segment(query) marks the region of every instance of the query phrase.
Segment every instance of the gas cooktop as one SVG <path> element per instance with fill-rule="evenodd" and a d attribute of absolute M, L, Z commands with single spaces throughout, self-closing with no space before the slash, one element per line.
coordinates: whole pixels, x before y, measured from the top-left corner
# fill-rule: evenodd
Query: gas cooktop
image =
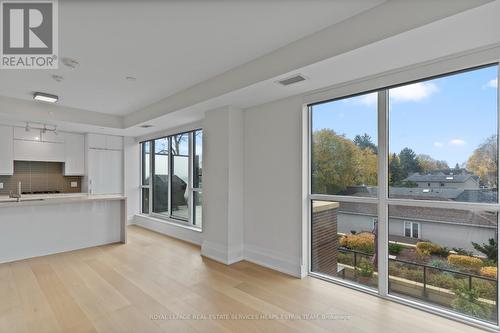
<path fill-rule="evenodd" d="M 22 192 L 22 194 L 57 194 L 62 192 L 59 191 L 33 191 L 29 192 L 27 190 L 26 192 Z"/>

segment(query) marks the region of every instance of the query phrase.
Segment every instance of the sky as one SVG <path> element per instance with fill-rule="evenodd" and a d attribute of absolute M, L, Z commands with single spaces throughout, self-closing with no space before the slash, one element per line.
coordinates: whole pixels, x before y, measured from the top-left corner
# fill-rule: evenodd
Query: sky
<path fill-rule="evenodd" d="M 498 74 L 498 65 L 394 88 L 389 91 L 389 151 L 397 153 L 407 146 L 419 154 L 427 154 L 435 159 L 447 161 L 449 166 L 465 163 L 474 150 L 490 136 L 497 134 Z M 373 142 L 377 144 L 377 95 L 374 93 L 320 104 L 313 106 L 312 117 L 313 130 L 328 128 L 352 140 L 356 135 L 366 133 L 371 136 Z"/>

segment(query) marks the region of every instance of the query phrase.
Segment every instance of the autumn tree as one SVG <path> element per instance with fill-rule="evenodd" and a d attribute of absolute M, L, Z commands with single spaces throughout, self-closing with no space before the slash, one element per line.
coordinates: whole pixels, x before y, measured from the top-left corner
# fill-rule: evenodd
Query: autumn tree
<path fill-rule="evenodd" d="M 374 153 L 372 148 L 368 147 L 361 149 L 357 149 L 354 162 L 355 166 L 356 172 L 354 179 L 354 184 L 359 185 L 377 185 L 377 155 Z"/>
<path fill-rule="evenodd" d="M 437 160 L 426 154 L 420 154 L 417 156 L 419 164 L 421 168 L 421 172 L 430 172 L 438 170 L 450 170 L 449 166 L 447 162 L 443 160 Z"/>
<path fill-rule="evenodd" d="M 333 194 L 338 193 L 353 185 L 376 185 L 377 177 L 377 160 L 376 156 L 370 148 L 360 148 L 352 141 L 343 136 L 336 134 L 332 129 L 325 129 L 314 132 L 313 136 L 312 153 L 312 188 L 314 193 L 324 193 Z"/>
<path fill-rule="evenodd" d="M 473 153 L 469 158 L 466 165 L 468 171 L 472 172 L 479 177 L 482 184 L 495 188 L 497 187 L 497 166 L 498 162 L 497 143 L 497 135 L 492 135 L 485 140 L 479 147 L 475 149 Z"/>

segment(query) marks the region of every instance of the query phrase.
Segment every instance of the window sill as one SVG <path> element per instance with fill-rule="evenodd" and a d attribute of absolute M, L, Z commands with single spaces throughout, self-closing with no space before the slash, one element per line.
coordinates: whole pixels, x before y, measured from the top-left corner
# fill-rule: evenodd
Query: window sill
<path fill-rule="evenodd" d="M 202 228 L 189 225 L 185 223 L 181 222 L 181 220 L 177 220 L 169 218 L 164 218 L 154 217 L 147 214 L 142 214 L 140 213 L 135 215 L 140 216 L 140 217 L 150 219 L 154 221 L 167 224 L 172 226 L 179 227 L 190 230 L 202 233 Z"/>

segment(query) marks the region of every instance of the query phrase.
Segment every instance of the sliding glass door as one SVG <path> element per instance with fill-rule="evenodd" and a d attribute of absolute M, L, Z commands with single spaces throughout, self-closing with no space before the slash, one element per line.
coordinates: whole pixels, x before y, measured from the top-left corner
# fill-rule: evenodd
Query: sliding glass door
<path fill-rule="evenodd" d="M 189 187 L 188 189 L 190 170 L 190 156 L 189 151 L 190 149 L 189 144 L 190 134 L 186 133 L 172 136 L 172 144 L 171 148 L 172 156 L 172 189 L 171 206 L 172 216 L 186 220 L 189 218 Z"/>
<path fill-rule="evenodd" d="M 491 65 L 358 95 L 310 105 L 310 193 L 311 211 L 310 230 L 311 274 L 375 292 L 384 297 L 396 299 L 466 319 L 498 325 L 498 236 L 498 107 L 498 65 Z"/>
<path fill-rule="evenodd" d="M 152 167 L 153 181 L 153 194 L 152 192 L 153 213 L 162 214 L 168 216 L 169 212 L 168 202 L 169 194 L 169 138 L 161 138 L 153 141 L 154 151 Z"/>

